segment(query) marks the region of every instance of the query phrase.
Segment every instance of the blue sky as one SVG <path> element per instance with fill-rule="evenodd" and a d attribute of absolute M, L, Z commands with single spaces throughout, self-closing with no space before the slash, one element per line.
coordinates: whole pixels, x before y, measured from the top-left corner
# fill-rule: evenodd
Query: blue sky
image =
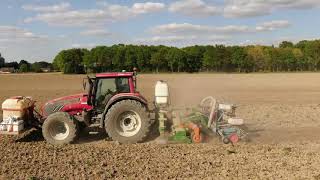
<path fill-rule="evenodd" d="M 70 48 L 91 48 L 98 45 L 111 45 L 120 43 L 129 44 L 165 45 L 181 47 L 198 44 L 208 44 L 245 45 L 249 44 L 276 45 L 285 40 L 296 42 L 305 39 L 318 39 L 319 34 L 320 0 L 176 0 L 172 1 L 166 0 L 135 1 L 123 0 L 18 0 L 0 0 L 0 53 L 9 61 L 25 59 L 32 62 L 44 60 L 50 62 L 60 50 Z"/>

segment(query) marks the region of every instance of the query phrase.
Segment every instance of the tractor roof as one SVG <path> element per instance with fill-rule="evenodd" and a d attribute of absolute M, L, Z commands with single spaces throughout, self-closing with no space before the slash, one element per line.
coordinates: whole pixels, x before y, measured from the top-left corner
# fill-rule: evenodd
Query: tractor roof
<path fill-rule="evenodd" d="M 96 74 L 96 77 L 99 78 L 103 78 L 118 77 L 128 77 L 133 76 L 133 72 L 110 72 L 106 73 L 102 73 Z"/>

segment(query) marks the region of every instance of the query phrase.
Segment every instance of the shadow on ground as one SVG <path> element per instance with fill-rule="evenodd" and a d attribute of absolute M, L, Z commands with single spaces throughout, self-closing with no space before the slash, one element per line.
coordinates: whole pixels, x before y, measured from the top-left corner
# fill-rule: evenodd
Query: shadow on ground
<path fill-rule="evenodd" d="M 22 135 L 24 136 L 18 139 L 14 141 L 16 142 L 33 142 L 44 141 L 44 139 L 42 135 L 42 131 L 41 130 L 33 129 L 29 131 L 28 131 L 24 134 Z"/>

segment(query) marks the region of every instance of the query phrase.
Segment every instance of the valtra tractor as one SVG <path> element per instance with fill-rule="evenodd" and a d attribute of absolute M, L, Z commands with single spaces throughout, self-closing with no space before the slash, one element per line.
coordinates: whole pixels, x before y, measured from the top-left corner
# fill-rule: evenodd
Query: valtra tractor
<path fill-rule="evenodd" d="M 96 74 L 95 78 L 87 76 L 83 82 L 83 88 L 88 92 L 80 94 L 63 97 L 49 101 L 39 110 L 35 110 L 35 102 L 29 97 L 20 96 L 9 98 L 2 104 L 3 116 L 3 121 L 0 120 L 0 134 L 17 135 L 32 128 L 41 129 L 43 136 L 48 143 L 56 145 L 69 144 L 75 142 L 79 135 L 80 131 L 87 127 L 95 127 L 104 129 L 108 135 L 112 140 L 127 144 L 143 142 L 149 136 L 151 131 L 158 130 L 162 139 L 164 138 L 164 134 L 171 134 L 165 138 L 166 142 L 199 143 L 204 141 L 204 132 L 208 131 L 214 134 L 221 136 L 224 143 L 234 143 L 243 138 L 245 133 L 237 126 L 243 124 L 243 120 L 235 117 L 235 106 L 232 105 L 220 104 L 213 97 L 205 98 L 200 104 L 200 109 L 194 110 L 189 114 L 182 117 L 169 106 L 169 91 L 168 84 L 163 81 L 157 81 L 155 89 L 155 108 L 151 110 L 148 107 L 148 102 L 137 90 L 137 84 L 136 71 L 132 72 L 117 72 Z M 151 129 L 154 122 L 158 122 L 158 129 Z M 169 117 L 171 117 L 171 123 L 168 123 Z"/>
<path fill-rule="evenodd" d="M 29 97 L 14 97 L 7 100 L 9 102 L 3 104 L 3 112 L 4 119 L 8 117 L 16 115 L 16 119 L 23 118 L 23 129 L 35 127 L 42 129 L 43 136 L 47 142 L 57 145 L 62 144 L 68 144 L 73 142 L 77 139 L 79 132 L 83 127 L 96 126 L 105 129 L 109 136 L 114 140 L 124 143 L 135 143 L 144 141 L 149 133 L 151 124 L 152 123 L 148 109 L 148 105 L 147 101 L 140 93 L 136 91 L 136 76 L 135 72 L 119 72 L 117 73 L 104 73 L 98 74 L 94 77 L 88 77 L 84 80 L 84 88 L 88 90 L 87 93 L 68 96 L 52 100 L 46 103 L 41 109 L 41 113 L 37 113 L 34 108 L 34 103 Z M 6 131 L 1 131 L 5 134 L 18 134 L 19 132 L 12 129 L 18 129 L 21 121 L 17 121 L 16 124 L 8 122 L 2 122 L 2 125 L 6 126 Z M 90 88 L 85 88 L 87 85 Z"/>

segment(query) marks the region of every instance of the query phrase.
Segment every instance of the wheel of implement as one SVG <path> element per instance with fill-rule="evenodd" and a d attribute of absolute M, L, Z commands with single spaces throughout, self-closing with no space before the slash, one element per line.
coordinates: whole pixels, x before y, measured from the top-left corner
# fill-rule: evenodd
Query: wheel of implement
<path fill-rule="evenodd" d="M 229 139 L 232 143 L 236 143 L 239 142 L 240 138 L 239 137 L 235 132 L 233 135 L 232 133 L 229 137 Z"/>
<path fill-rule="evenodd" d="M 225 144 L 229 144 L 230 142 L 229 138 L 226 137 L 222 137 L 222 142 Z"/>
<path fill-rule="evenodd" d="M 42 128 L 42 132 L 43 136 L 48 143 L 55 145 L 60 145 L 73 143 L 78 137 L 78 133 L 79 129 L 77 121 L 70 115 L 68 113 L 62 112 L 57 112 L 48 116 L 46 120 L 44 122 Z"/>
<path fill-rule="evenodd" d="M 216 101 L 213 97 L 209 96 L 201 100 L 200 105 L 202 108 L 203 113 L 209 114 L 212 108 L 212 106 L 215 106 L 216 102 Z"/>
<path fill-rule="evenodd" d="M 204 137 L 202 133 L 199 134 L 201 135 L 196 135 L 196 134 L 192 132 L 191 135 L 191 139 L 193 143 L 200 143 L 204 142 Z"/>
<path fill-rule="evenodd" d="M 105 127 L 108 134 L 114 141 L 118 141 L 119 143 L 128 144 L 142 142 L 146 139 L 150 131 L 151 121 L 147 114 L 146 107 L 137 101 L 131 100 L 123 100 L 118 102 L 111 107 L 108 111 L 105 118 Z"/>

